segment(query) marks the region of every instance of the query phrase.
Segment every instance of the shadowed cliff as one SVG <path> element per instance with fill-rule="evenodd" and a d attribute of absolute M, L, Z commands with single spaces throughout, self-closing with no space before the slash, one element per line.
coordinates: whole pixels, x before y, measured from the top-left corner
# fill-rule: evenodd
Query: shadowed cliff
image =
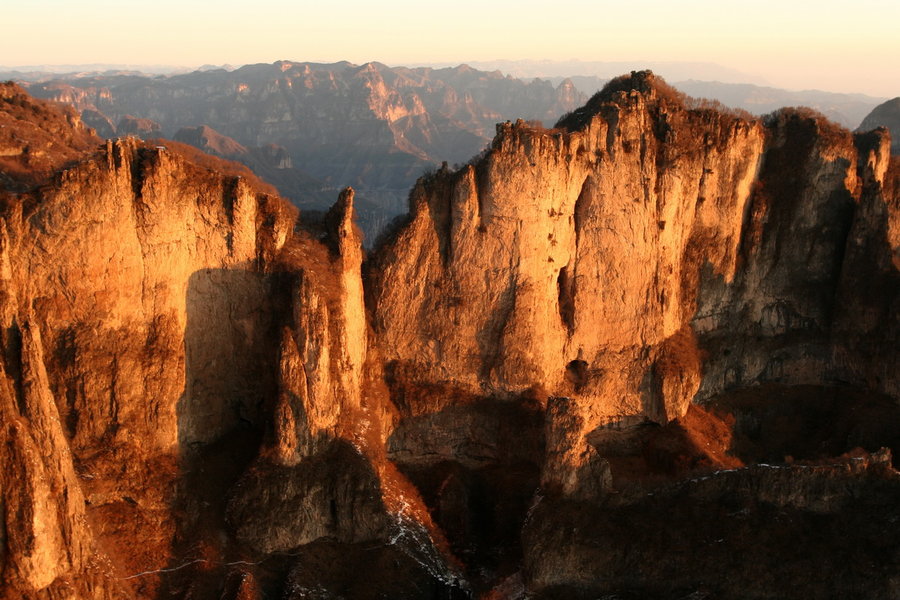
<path fill-rule="evenodd" d="M 126 140 L 80 146 L 77 122 L 11 88 L 0 116 L 19 123 L 9 139 L 30 140 L 31 130 L 73 141 L 42 171 L 21 156 L 4 174 L 0 250 L 0 378 L 3 595 L 10 598 L 464 598 L 648 597 L 779 598 L 800 589 L 808 598 L 889 597 L 897 590 L 897 471 L 900 382 L 896 372 L 900 311 L 900 170 L 886 130 L 854 135 L 809 111 L 790 109 L 757 121 L 685 98 L 647 71 L 619 78 L 551 130 L 519 122 L 500 124 L 491 147 L 458 170 L 444 168 L 421 179 L 410 194 L 410 214 L 365 258 L 351 188 L 320 218 L 306 218 L 240 168 L 185 149 Z"/>

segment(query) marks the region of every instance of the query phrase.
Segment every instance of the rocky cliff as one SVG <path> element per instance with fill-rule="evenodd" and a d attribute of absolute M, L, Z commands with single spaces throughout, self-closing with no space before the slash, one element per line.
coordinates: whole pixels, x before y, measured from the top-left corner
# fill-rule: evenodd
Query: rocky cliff
<path fill-rule="evenodd" d="M 86 140 L 38 180 L 5 172 L 0 240 L 2 453 L 0 554 L 5 598 L 178 598 L 575 598 L 614 594 L 656 598 L 779 598 L 795 588 L 812 598 L 891 597 L 897 593 L 899 484 L 890 453 L 900 449 L 898 349 L 900 286 L 900 169 L 885 129 L 855 136 L 810 112 L 786 109 L 758 122 L 694 104 L 646 71 L 620 78 L 550 129 L 520 123 L 499 125 L 491 148 L 458 170 L 443 169 L 419 181 L 410 197 L 410 213 L 366 257 L 356 225 L 352 189 L 322 218 L 305 218 L 239 167 L 171 145 Z M 43 128 L 18 112 L 60 114 L 7 84 L 0 114 L 22 140 Z"/>
<path fill-rule="evenodd" d="M 367 349 L 359 235 L 352 224 L 353 192 L 346 192 L 319 232 L 295 231 L 297 212 L 250 177 L 229 173 L 229 164 L 208 160 L 202 167 L 172 148 L 125 140 L 103 144 L 35 189 L 5 192 L 2 235 L 3 457 L 3 587 L 8 596 L 59 598 L 152 597 L 157 593 L 206 594 L 210 577 L 220 577 L 249 560 L 334 535 L 343 543 L 382 542 L 389 549 L 413 545 L 420 554 L 431 543 L 427 514 L 414 491 L 400 494 L 402 480 L 378 454 L 383 427 L 390 419 L 379 395 L 367 400 L 362 393 Z M 454 579 L 440 552 L 404 567 L 428 585 L 445 586 Z M 12 86 L 6 86 L 7 103 L 49 110 Z M 381 478 L 401 480 L 390 489 Z M 194 577 L 164 579 L 168 572 Z M 288 511 L 278 520 L 275 506 Z"/>
<path fill-rule="evenodd" d="M 885 127 L 891 132 L 892 140 L 892 144 L 891 149 L 893 154 L 900 154 L 900 98 L 894 98 L 883 103 L 875 107 L 863 120 L 859 127 L 859 131 L 864 132 L 880 127 Z"/>
<path fill-rule="evenodd" d="M 555 87 L 539 79 L 527 83 L 495 72 L 480 71 L 464 66 L 442 69 L 391 67 L 378 63 L 355 65 L 348 63 L 323 64 L 282 61 L 272 64 L 249 65 L 233 71 L 216 70 L 164 77 L 113 75 L 69 78 L 31 84 L 28 91 L 39 97 L 65 102 L 89 113 L 93 122 L 103 127 L 96 111 L 119 123 L 118 136 L 127 133 L 151 134 L 151 119 L 159 124 L 162 136 L 171 138 L 183 127 L 209 126 L 249 148 L 275 144 L 283 147 L 293 163 L 292 170 L 270 173 L 282 194 L 299 204 L 323 206 L 320 190 L 328 187 L 330 204 L 338 185 L 354 185 L 365 199 L 391 214 L 401 212 L 408 189 L 423 171 L 443 162 L 463 162 L 489 142 L 496 121 L 519 118 L 551 120 L 585 101 L 568 81 Z"/>
<path fill-rule="evenodd" d="M 857 274 L 868 270 L 889 304 L 897 300 L 896 271 L 887 248 L 897 248 L 896 232 L 883 222 L 889 212 L 882 190 L 889 164 L 888 137 L 883 131 L 858 139 L 812 114 L 788 110 L 753 123 L 711 110 L 686 110 L 679 95 L 649 74 L 618 80 L 551 130 L 536 130 L 523 124 L 503 125 L 485 157 L 455 173 L 444 171 L 419 184 L 412 196 L 411 221 L 377 257 L 372 280 L 373 323 L 388 362 L 412 381 L 439 381 L 478 394 L 511 394 L 538 386 L 552 397 L 567 397 L 578 412 L 582 439 L 596 429 L 648 419 L 662 423 L 683 416 L 690 402 L 714 396 L 724 390 L 768 381 L 795 384 L 847 381 L 897 396 L 897 376 L 872 370 L 871 353 L 895 357 L 896 318 L 878 311 L 879 332 L 861 323 L 857 311 L 870 297 L 858 295 Z M 579 443 L 554 450 L 568 466 L 547 463 L 547 477 L 566 485 L 576 480 L 567 472 L 581 464 L 591 445 Z"/>

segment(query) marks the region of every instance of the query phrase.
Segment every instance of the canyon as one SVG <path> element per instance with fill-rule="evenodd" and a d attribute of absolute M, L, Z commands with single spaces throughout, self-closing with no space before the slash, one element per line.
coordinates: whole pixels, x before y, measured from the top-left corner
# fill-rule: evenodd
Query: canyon
<path fill-rule="evenodd" d="M 522 120 L 497 124 L 490 146 L 458 167 L 444 166 L 417 179 L 406 212 L 365 249 L 354 189 L 342 189 L 328 211 L 299 210 L 243 165 L 200 153 L 189 142 L 239 150 L 209 129 L 182 130 L 181 143 L 98 138 L 81 112 L 34 98 L 13 83 L 0 84 L 0 466 L 0 597 L 14 599 L 191 598 L 195 599 L 418 598 L 888 598 L 900 595 L 900 482 L 893 457 L 900 449 L 900 165 L 886 128 L 854 134 L 807 109 L 782 109 L 762 119 L 690 99 L 646 70 L 619 77 L 550 127 Z"/>
<path fill-rule="evenodd" d="M 208 67 L 199 71 L 162 76 L 136 71 L 87 71 L 64 74 L 12 72 L 1 76 L 15 79 L 36 97 L 67 103 L 77 109 L 84 123 L 108 140 L 131 135 L 147 140 L 162 138 L 185 142 L 213 155 L 244 164 L 278 189 L 279 194 L 305 210 L 328 210 L 341 186 L 354 186 L 358 221 L 370 241 L 397 215 L 405 213 L 408 193 L 420 175 L 438 169 L 442 163 L 461 164 L 485 148 L 493 137 L 495 123 L 520 118 L 551 126 L 561 114 L 573 110 L 606 84 L 610 77 L 577 75 L 589 66 L 572 63 L 570 77 L 561 76 L 549 65 L 501 64 L 480 69 L 465 65 L 441 68 L 391 67 L 375 62 L 365 64 L 280 61 L 229 69 Z M 839 94 L 813 91 L 793 92 L 773 88 L 689 79 L 675 83 L 676 88 L 694 97 L 712 98 L 759 116 L 785 106 L 808 106 L 852 130 L 882 99 L 855 94 Z M 521 78 L 509 77 L 507 66 Z M 869 131 L 883 122 L 864 126 Z"/>
<path fill-rule="evenodd" d="M 248 65 L 231 71 L 216 69 L 156 78 L 138 73 L 101 73 L 88 76 L 60 76 L 24 83 L 33 96 L 71 104 L 86 123 L 106 139 L 132 134 L 145 139 L 161 137 L 189 142 L 212 154 L 247 164 L 301 208 L 327 210 L 341 186 L 353 185 L 363 228 L 374 233 L 395 215 L 404 212 L 407 193 L 421 173 L 445 163 L 465 162 L 489 143 L 496 122 L 519 117 L 550 122 L 587 100 L 568 80 L 554 86 L 542 80 L 523 81 L 494 72 L 479 71 L 464 65 L 442 69 L 391 67 L 375 62 L 359 65 L 343 62 L 330 64 L 282 61 L 271 64 Z M 203 134 L 189 133 L 203 127 Z"/>

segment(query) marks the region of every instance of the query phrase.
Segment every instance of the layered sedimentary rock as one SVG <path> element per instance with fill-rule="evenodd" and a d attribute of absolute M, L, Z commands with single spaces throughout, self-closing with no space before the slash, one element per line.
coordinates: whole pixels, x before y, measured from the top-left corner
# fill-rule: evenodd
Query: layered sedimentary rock
<path fill-rule="evenodd" d="M 24 151 L 11 156 L 4 172 L 0 237 L 2 566 L 3 592 L 8 598 L 259 598 L 586 597 L 628 593 L 651 597 L 779 597 L 788 578 L 813 597 L 896 594 L 899 481 L 888 449 L 900 450 L 899 357 L 900 170 L 885 129 L 854 136 L 810 112 L 785 110 L 761 122 L 691 104 L 649 72 L 619 78 L 551 130 L 519 123 L 499 125 L 492 147 L 459 170 L 443 169 L 419 181 L 411 196 L 411 211 L 367 258 L 356 226 L 353 190 L 345 190 L 327 215 L 305 218 L 240 168 L 173 144 L 149 145 L 132 139 L 102 144 L 74 120 L 6 85 L 0 112 L 8 139 L 65 141 L 34 171 Z M 845 543 L 846 554 L 816 578 L 790 542 L 801 539 L 818 561 Z M 736 554 L 752 557 L 752 569 L 733 561 Z"/>
<path fill-rule="evenodd" d="M 401 479 L 377 452 L 388 412 L 382 405 L 363 406 L 362 384 L 367 342 L 361 277 L 362 241 L 352 223 L 353 194 L 348 190 L 318 233 L 295 232 L 296 210 L 243 175 L 228 174 L 228 164 L 207 161 L 216 171 L 193 163 L 176 149 L 126 140 L 106 143 L 76 165 L 53 176 L 44 187 L 21 193 L 5 192 L 0 250 L 4 361 L 3 545 L 4 589 L 13 597 L 152 597 L 160 588 L 179 593 L 203 593 L 205 583 L 160 580 L 165 569 L 197 564 L 201 572 L 225 572 L 227 560 L 215 553 L 241 553 L 225 540 L 230 530 L 249 552 L 291 549 L 342 528 L 344 542 L 371 542 L 404 538 L 417 553 L 433 541 L 414 491 L 404 497 L 381 479 Z M 269 499 L 283 506 L 297 490 L 320 495 L 301 509 L 302 515 L 321 524 L 298 522 L 294 512 L 282 523 L 288 533 L 279 535 Z M 236 485 L 230 514 L 238 514 L 249 497 L 254 518 L 267 517 L 262 539 L 252 530 L 253 519 L 236 519 L 229 530 L 225 521 L 226 495 L 247 464 L 251 469 Z M 446 571 L 441 554 L 433 549 L 425 573 Z M 12 86 L 14 101 L 40 107 Z M 332 486 L 326 475 L 339 467 L 345 471 Z M 260 489 L 252 486 L 257 473 L 265 474 Z M 360 420 L 372 414 L 364 436 Z"/>
<path fill-rule="evenodd" d="M 896 318 L 879 311 L 880 332 L 860 332 L 837 316 L 870 301 L 844 279 L 865 268 L 886 279 L 879 298 L 897 302 L 896 273 L 881 252 L 853 248 L 869 244 L 896 249 L 898 241 L 872 211 L 888 212 L 882 186 L 889 163 L 887 135 L 873 134 L 858 151 L 851 135 L 811 113 L 783 111 L 764 124 L 709 110 L 687 110 L 678 94 L 645 72 L 617 81 L 549 132 L 520 124 L 500 126 L 492 147 L 483 158 L 454 173 L 443 170 L 413 191 L 410 222 L 376 260 L 372 284 L 374 325 L 386 357 L 414 381 L 441 381 L 479 394 L 512 394 L 537 386 L 569 402 L 583 437 L 598 429 L 649 419 L 663 423 L 683 415 L 689 403 L 732 387 L 771 381 L 793 384 L 846 380 L 897 396 L 897 376 L 883 372 L 867 374 L 873 365 L 859 353 L 861 343 L 893 356 Z M 572 436 L 571 421 L 559 441 L 551 424 L 548 455 L 559 453 L 565 466 L 548 461 L 545 484 L 573 482 L 568 472 L 584 462 L 592 449 Z M 849 267 L 863 255 L 879 264 Z"/>

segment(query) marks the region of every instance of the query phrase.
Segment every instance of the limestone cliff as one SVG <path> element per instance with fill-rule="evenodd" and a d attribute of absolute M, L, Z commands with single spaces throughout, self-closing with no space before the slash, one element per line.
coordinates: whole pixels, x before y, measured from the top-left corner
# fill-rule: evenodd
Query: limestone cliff
<path fill-rule="evenodd" d="M 372 269 L 372 320 L 386 359 L 410 382 L 442 382 L 478 394 L 514 394 L 536 387 L 572 400 L 561 439 L 550 426 L 544 485 L 578 486 L 572 474 L 594 450 L 585 441 L 590 433 L 648 419 L 662 423 L 684 416 L 688 404 L 732 387 L 771 381 L 794 384 L 847 380 L 897 396 L 897 377 L 885 372 L 865 376 L 871 365 L 844 336 L 834 336 L 837 310 L 850 311 L 869 300 L 842 282 L 852 260 L 881 261 L 868 252 L 846 256 L 848 242 L 872 237 L 894 249 L 899 241 L 889 236 L 867 205 L 884 206 L 882 187 L 888 165 L 887 138 L 882 134 L 859 151 L 851 135 L 813 114 L 785 110 L 759 122 L 685 104 L 690 101 L 647 72 L 614 81 L 583 108 L 563 118 L 554 130 L 535 129 L 521 123 L 501 125 L 489 152 L 457 172 L 441 171 L 420 182 L 411 197 L 411 220 L 377 256 Z M 896 318 L 879 313 L 890 325 L 866 342 L 892 354 Z M 895 275 L 884 262 L 875 269 L 890 281 L 879 296 L 897 299 Z M 574 421 L 582 432 L 572 438 Z"/>
<path fill-rule="evenodd" d="M 245 169 L 175 143 L 149 144 L 131 138 L 101 143 L 75 119 L 8 86 L 1 89 L 0 120 L 11 153 L 0 178 L 0 563 L 3 598 L 427 598 L 747 597 L 784 598 L 788 579 L 809 597 L 892 597 L 898 588 L 900 482 L 890 454 L 899 450 L 900 167 L 885 130 L 853 135 L 808 111 L 784 110 L 754 121 L 685 98 L 648 72 L 621 77 L 550 130 L 519 122 L 500 124 L 492 146 L 459 170 L 442 169 L 420 180 L 410 196 L 411 211 L 367 257 L 356 224 L 354 191 L 346 188 L 322 217 L 300 215 Z M 797 539 L 812 558 L 827 570 L 796 560 Z M 31 148 L 53 150 L 32 163 Z"/>
<path fill-rule="evenodd" d="M 13 388 L 42 389 L 43 412 L 19 409 L 19 420 L 40 418 L 56 427 L 33 433 L 41 444 L 32 451 L 62 464 L 39 478 L 56 491 L 54 497 L 76 505 L 77 511 L 43 505 L 35 520 L 56 513 L 59 520 L 44 527 L 82 532 L 56 550 L 68 554 L 92 540 L 85 534 L 84 504 L 88 504 L 88 520 L 98 519 L 100 540 L 124 548 L 129 543 L 108 528 L 123 517 L 146 539 L 161 541 L 157 556 L 126 552 L 117 568 L 139 571 L 165 561 L 172 487 L 178 459 L 194 445 L 217 439 L 244 419 L 254 422 L 260 418 L 257 396 L 272 383 L 265 364 L 267 348 L 261 347 L 270 319 L 272 281 L 263 273 L 266 256 L 284 244 L 292 229 L 293 214 L 273 199 L 260 195 L 246 181 L 197 168 L 172 152 L 127 141 L 108 144 L 90 159 L 60 173 L 53 186 L 7 198 L 2 228 L 2 315 L 8 374 Z M 37 568 L 47 580 L 27 580 L 34 592 L 95 562 L 79 555 L 67 562 L 48 550 L 39 556 L 46 562 Z"/>
<path fill-rule="evenodd" d="M 402 495 L 403 479 L 377 453 L 390 412 L 377 394 L 366 404 L 362 392 L 368 348 L 361 276 L 362 242 L 353 224 L 353 193 L 347 190 L 320 232 L 295 231 L 297 211 L 242 171 L 208 157 L 199 165 L 179 145 L 153 146 L 129 138 L 99 145 L 37 188 L 11 187 L 4 191 L 0 251 L 3 430 L 2 542 L 3 584 L 7 597 L 54 598 L 151 597 L 158 593 L 204 594 L 204 573 L 223 573 L 245 552 L 270 553 L 308 543 L 339 529 L 347 542 L 390 541 L 414 557 L 419 579 L 442 585 L 453 578 L 427 527 L 429 520 L 414 491 Z M 293 511 L 281 523 L 269 508 L 287 503 L 298 493 L 309 496 L 298 508 L 308 521 L 298 523 Z M 229 491 L 249 463 L 250 471 L 235 485 L 229 515 L 249 507 L 252 517 L 224 520 Z M 55 110 L 20 94 L 19 101 L 37 110 Z M 164 579 L 169 570 L 195 578 Z M 344 469 L 332 484 L 325 473 Z M 253 525 L 264 518 L 262 538 Z M 261 487 L 252 487 L 261 472 Z"/>

